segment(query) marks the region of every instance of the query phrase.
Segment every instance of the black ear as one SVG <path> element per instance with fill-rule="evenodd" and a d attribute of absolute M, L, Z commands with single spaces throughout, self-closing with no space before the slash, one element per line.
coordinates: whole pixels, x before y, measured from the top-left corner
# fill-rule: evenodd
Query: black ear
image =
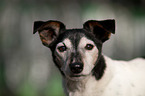
<path fill-rule="evenodd" d="M 33 33 L 34 35 L 38 30 L 40 38 L 43 44 L 44 45 L 48 47 L 49 47 L 50 44 L 57 38 L 59 34 L 65 30 L 65 25 L 62 23 L 58 21 L 54 21 L 53 20 L 49 21 L 45 21 L 47 22 L 40 21 L 36 21 L 34 22 Z"/>
<path fill-rule="evenodd" d="M 34 23 L 33 30 L 33 34 L 35 34 L 37 32 L 41 25 L 42 25 L 46 22 L 40 21 L 35 21 Z"/>
<path fill-rule="evenodd" d="M 90 32 L 92 32 L 95 36 L 97 38 L 103 42 L 104 42 L 110 38 L 111 34 L 111 33 L 115 34 L 115 20 L 113 19 L 110 19 L 106 20 L 98 21 L 94 20 L 90 20 L 84 23 L 83 27 L 85 27 L 83 28 Z"/>

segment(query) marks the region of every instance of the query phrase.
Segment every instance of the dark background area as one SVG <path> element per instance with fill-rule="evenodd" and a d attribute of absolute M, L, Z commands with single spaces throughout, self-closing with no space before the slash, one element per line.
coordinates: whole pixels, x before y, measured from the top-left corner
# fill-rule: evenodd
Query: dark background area
<path fill-rule="evenodd" d="M 64 96 L 62 87 L 61 82 L 61 77 L 57 69 L 53 64 L 50 50 L 42 45 L 40 40 L 38 34 L 32 35 L 33 27 L 33 22 L 40 20 L 44 21 L 51 20 L 58 20 L 64 23 L 67 28 L 81 28 L 83 23 L 88 20 L 92 19 L 96 20 L 111 19 L 116 19 L 116 34 L 111 36 L 110 40 L 104 43 L 103 49 L 103 53 L 111 58 L 121 60 L 121 59 L 128 60 L 137 57 L 141 56 L 145 56 L 145 0 L 38 0 L 1 0 L 0 3 L 0 96 Z"/>

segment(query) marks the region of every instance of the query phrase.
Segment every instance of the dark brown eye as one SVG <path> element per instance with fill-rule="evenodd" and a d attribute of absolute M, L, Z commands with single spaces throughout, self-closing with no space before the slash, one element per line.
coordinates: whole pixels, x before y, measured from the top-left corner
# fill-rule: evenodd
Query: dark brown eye
<path fill-rule="evenodd" d="M 92 50 L 94 46 L 91 44 L 87 44 L 85 47 L 85 49 L 90 50 Z"/>
<path fill-rule="evenodd" d="M 65 50 L 67 49 L 66 46 L 61 46 L 57 48 L 59 49 L 58 50 L 61 52 L 67 51 Z"/>

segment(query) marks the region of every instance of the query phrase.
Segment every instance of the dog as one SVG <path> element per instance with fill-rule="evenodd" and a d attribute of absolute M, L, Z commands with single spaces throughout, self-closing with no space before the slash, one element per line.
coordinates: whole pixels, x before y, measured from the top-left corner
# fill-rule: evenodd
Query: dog
<path fill-rule="evenodd" d="M 37 32 L 38 32 L 43 45 L 47 47 L 52 51 L 52 55 L 54 63 L 55 63 L 62 75 L 63 79 L 63 85 L 66 96 L 145 96 L 145 74 L 145 63 L 145 59 L 141 58 L 137 58 L 130 61 L 122 61 L 114 60 L 108 57 L 102 53 L 102 47 L 103 43 L 109 39 L 111 35 L 111 34 L 115 34 L 115 20 L 113 19 L 108 19 L 106 20 L 90 20 L 86 21 L 83 25 L 83 28 L 77 29 L 66 29 L 65 25 L 62 22 L 53 20 L 47 21 L 35 21 L 34 24 L 33 34 Z"/>

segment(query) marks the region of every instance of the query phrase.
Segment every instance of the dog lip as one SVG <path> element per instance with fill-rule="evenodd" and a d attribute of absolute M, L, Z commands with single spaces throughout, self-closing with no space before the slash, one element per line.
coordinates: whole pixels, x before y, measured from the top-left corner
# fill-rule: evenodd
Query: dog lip
<path fill-rule="evenodd" d="M 72 75 L 69 77 L 80 77 L 85 76 L 87 75 Z"/>

